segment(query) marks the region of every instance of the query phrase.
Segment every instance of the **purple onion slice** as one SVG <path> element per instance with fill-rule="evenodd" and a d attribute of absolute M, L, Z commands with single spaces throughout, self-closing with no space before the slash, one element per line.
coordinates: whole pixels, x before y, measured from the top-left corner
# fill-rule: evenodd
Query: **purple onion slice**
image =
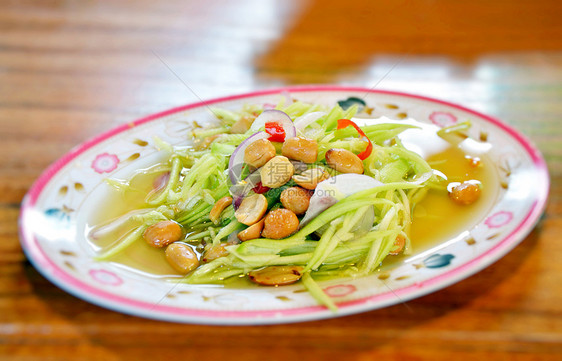
<path fill-rule="evenodd" d="M 274 109 L 264 110 L 254 121 L 250 129 L 254 131 L 258 131 L 263 128 L 267 122 L 275 122 L 282 126 L 285 131 L 286 139 L 292 138 L 296 136 L 296 129 L 289 115 L 288 115 L 282 111 Z"/>

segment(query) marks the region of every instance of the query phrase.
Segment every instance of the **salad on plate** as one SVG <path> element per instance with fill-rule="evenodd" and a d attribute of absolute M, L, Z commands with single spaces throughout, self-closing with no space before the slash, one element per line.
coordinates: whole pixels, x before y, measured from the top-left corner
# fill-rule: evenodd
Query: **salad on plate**
<path fill-rule="evenodd" d="M 318 284 L 321 279 L 341 277 L 362 277 L 377 271 L 385 259 L 411 253 L 416 241 L 412 236 L 414 210 L 431 191 L 457 207 L 469 207 L 481 198 L 483 184 L 477 179 L 451 179 L 421 154 L 407 147 L 405 133 L 419 128 L 428 139 L 454 145 L 463 141 L 470 126 L 468 122 L 437 129 L 425 127 L 422 123 L 372 119 L 370 110 L 360 98 L 349 98 L 332 107 L 295 100 L 285 97 L 277 104 L 248 104 L 236 111 L 218 108 L 210 109 L 217 119 L 216 123 L 201 128 L 196 122 L 187 136 L 192 139 L 181 146 L 173 146 L 159 139 L 154 140 L 167 159 L 146 169 L 139 170 L 132 179 L 107 179 L 120 194 L 134 194 L 137 200 L 120 216 L 97 225 L 89 231 L 88 237 L 97 247 L 97 260 L 115 262 L 128 249 L 140 243 L 156 250 L 159 255 L 153 262 L 166 262 L 173 282 L 229 285 L 241 281 L 262 286 L 281 286 L 300 282 L 318 302 L 333 310 L 338 308 Z M 480 159 L 467 157 L 466 167 L 480 167 Z"/>

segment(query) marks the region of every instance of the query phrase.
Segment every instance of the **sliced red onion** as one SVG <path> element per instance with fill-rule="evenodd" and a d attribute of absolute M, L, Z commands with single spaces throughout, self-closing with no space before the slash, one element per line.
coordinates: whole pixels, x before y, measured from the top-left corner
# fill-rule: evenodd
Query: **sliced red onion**
<path fill-rule="evenodd" d="M 299 226 L 302 227 L 311 220 L 340 200 L 355 193 L 383 185 L 383 183 L 369 176 L 361 174 L 341 174 L 330 178 L 319 183 L 318 184 L 312 197 L 311 196 L 309 207 Z M 421 184 L 432 178 L 433 172 L 428 172 L 421 175 L 416 179 L 409 183 L 416 184 Z"/>
<path fill-rule="evenodd" d="M 312 112 L 304 115 L 294 120 L 294 126 L 299 130 L 303 130 L 309 125 L 315 122 L 319 119 L 327 114 L 326 112 L 319 111 L 317 112 Z"/>
<path fill-rule="evenodd" d="M 229 160 L 229 177 L 233 186 L 231 187 L 230 191 L 234 199 L 234 209 L 238 206 L 241 201 L 257 184 L 261 179 L 251 175 L 256 173 L 259 177 L 259 172 L 255 171 L 245 179 L 245 184 L 239 184 L 242 180 L 241 175 L 244 164 L 244 157 L 245 149 L 252 143 L 260 139 L 266 139 L 271 136 L 264 131 L 259 131 L 252 135 L 242 142 L 234 151 Z M 275 122 L 281 125 L 285 131 L 286 139 L 292 138 L 296 136 L 296 130 L 289 115 L 279 110 L 272 109 L 270 110 L 264 110 L 254 121 L 250 129 L 257 130 L 265 126 L 266 122 Z"/>
<path fill-rule="evenodd" d="M 348 196 L 361 191 L 383 185 L 383 183 L 369 176 L 360 174 L 340 174 L 318 183 L 314 193 L 310 200 L 310 204 L 308 209 L 300 223 L 300 228 L 304 225 L 340 200 Z"/>
<path fill-rule="evenodd" d="M 233 199 L 233 207 L 235 211 L 239 208 L 244 198 L 243 196 L 235 196 Z"/>
<path fill-rule="evenodd" d="M 254 121 L 250 129 L 254 131 L 257 131 L 265 127 L 266 122 L 275 122 L 281 125 L 285 131 L 286 139 L 292 138 L 296 136 L 296 130 L 294 125 L 289 115 L 288 115 L 282 111 L 274 109 L 264 110 Z"/>
<path fill-rule="evenodd" d="M 287 91 L 282 91 L 280 94 L 283 99 L 284 97 L 284 103 L 283 103 L 285 107 L 289 106 L 293 101 L 291 97 L 291 94 Z"/>
<path fill-rule="evenodd" d="M 170 179 L 170 173 L 169 171 L 162 174 L 155 178 L 153 182 L 153 189 L 151 190 L 151 194 L 157 193 L 166 187 Z"/>
<path fill-rule="evenodd" d="M 90 229 L 87 235 L 89 239 L 97 240 L 117 230 L 123 226 L 130 221 L 133 216 L 140 215 L 147 213 L 155 209 L 153 208 L 147 208 L 143 209 L 133 210 L 123 215 L 108 222 L 94 227 Z"/>
<path fill-rule="evenodd" d="M 270 135 L 263 131 L 254 134 L 244 140 L 241 144 L 237 146 L 230 158 L 229 163 L 229 176 L 231 181 L 233 185 L 237 185 L 241 180 L 241 174 L 244 164 L 244 154 L 246 147 L 255 141 L 262 139 L 267 139 Z"/>
<path fill-rule="evenodd" d="M 239 182 L 230 187 L 229 191 L 233 198 L 233 206 L 236 210 L 242 201 L 250 192 L 261 180 L 261 177 L 259 169 L 257 169 L 246 177 L 242 183 Z"/>

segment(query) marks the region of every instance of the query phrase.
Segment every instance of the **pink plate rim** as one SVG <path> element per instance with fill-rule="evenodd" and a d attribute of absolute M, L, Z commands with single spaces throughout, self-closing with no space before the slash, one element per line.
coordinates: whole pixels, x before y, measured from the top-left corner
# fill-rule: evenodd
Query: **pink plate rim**
<path fill-rule="evenodd" d="M 424 96 L 395 91 L 369 89 L 361 87 L 311 85 L 286 87 L 263 90 L 197 102 L 160 112 L 117 127 L 82 143 L 57 160 L 46 169 L 31 187 L 22 202 L 19 218 L 19 225 L 20 242 L 25 253 L 34 266 L 49 280 L 62 289 L 84 300 L 121 312 L 143 317 L 169 321 L 211 324 L 245 324 L 249 325 L 294 322 L 312 320 L 344 315 L 371 310 L 393 304 L 398 300 L 405 301 L 425 295 L 453 284 L 483 269 L 505 255 L 527 236 L 539 219 L 545 208 L 549 190 L 549 179 L 547 165 L 539 150 L 526 138 L 514 129 L 495 118 L 453 103 Z M 134 127 L 176 113 L 191 109 L 218 103 L 286 92 L 324 92 L 322 91 L 359 92 L 407 97 L 444 105 L 472 114 L 502 129 L 518 142 L 530 156 L 539 175 L 536 184 L 539 190 L 533 206 L 518 226 L 508 235 L 484 253 L 443 273 L 424 281 L 388 292 L 338 304 L 339 310 L 337 315 L 320 306 L 254 311 L 215 311 L 158 305 L 124 297 L 92 287 L 58 267 L 43 250 L 35 236 L 25 224 L 28 217 L 44 188 L 59 171 L 81 154 L 98 144 L 116 135 Z"/>

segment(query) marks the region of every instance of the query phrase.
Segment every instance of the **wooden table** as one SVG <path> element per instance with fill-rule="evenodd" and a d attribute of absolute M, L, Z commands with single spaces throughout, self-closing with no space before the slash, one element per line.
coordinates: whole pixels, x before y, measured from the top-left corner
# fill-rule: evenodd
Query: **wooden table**
<path fill-rule="evenodd" d="M 558 1 L 387 1 L 193 1 L 3 1 L 0 5 L 0 246 L 0 360 L 242 359 L 249 360 L 300 358 L 308 361 L 334 358 L 349 360 L 562 360 L 562 146 L 562 3 Z M 47 281 L 27 262 L 18 242 L 17 223 L 20 202 L 32 183 L 48 165 L 77 144 L 102 131 L 155 112 L 197 100 L 277 86 L 309 83 L 356 85 L 418 93 L 455 102 L 499 118 L 520 130 L 539 147 L 548 162 L 552 182 L 549 202 L 544 218 L 531 234 L 507 256 L 467 280 L 430 295 L 402 304 L 361 314 L 322 321 L 273 326 L 227 327 L 174 324 L 137 318 L 102 309 L 67 294 Z"/>

